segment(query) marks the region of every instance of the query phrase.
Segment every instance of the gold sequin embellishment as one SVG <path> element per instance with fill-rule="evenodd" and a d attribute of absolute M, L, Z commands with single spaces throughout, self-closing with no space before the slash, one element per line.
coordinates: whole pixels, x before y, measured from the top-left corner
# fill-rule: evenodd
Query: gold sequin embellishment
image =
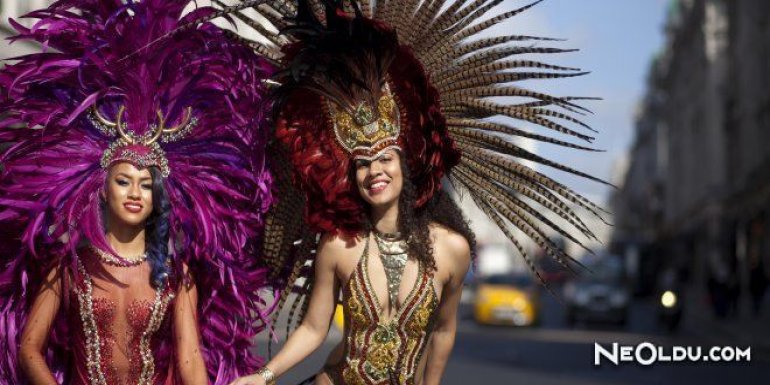
<path fill-rule="evenodd" d="M 391 384 L 390 378 L 398 379 L 399 384 L 410 385 L 414 384 L 416 371 L 433 327 L 434 315 L 438 302 L 431 274 L 420 263 L 419 275 L 413 288 L 391 319 L 381 320 L 382 311 L 368 276 L 368 238 L 367 245 L 361 258 L 347 285 L 343 288 L 344 292 L 343 306 L 346 320 L 345 337 L 347 346 L 345 358 L 337 365 L 327 368 L 327 373 L 336 385 L 346 384 L 377 385 Z"/>

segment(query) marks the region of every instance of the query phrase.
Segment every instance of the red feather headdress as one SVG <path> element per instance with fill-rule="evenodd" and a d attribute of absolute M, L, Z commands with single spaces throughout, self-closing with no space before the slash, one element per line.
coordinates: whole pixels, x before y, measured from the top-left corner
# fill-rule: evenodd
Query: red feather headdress
<path fill-rule="evenodd" d="M 419 195 L 418 206 L 429 200 L 446 180 L 471 199 L 505 233 L 537 276 L 532 260 L 511 229 L 515 226 L 569 270 L 576 261 L 548 237 L 547 231 L 552 230 L 586 248 L 566 227 L 571 227 L 587 238 L 597 238 L 577 213 L 577 207 L 601 219 L 603 209 L 561 183 L 527 166 L 522 160 L 538 163 L 610 185 L 605 181 L 540 156 L 516 144 L 511 138 L 523 137 L 575 149 L 601 151 L 519 128 L 515 120 L 592 142 L 593 137 L 567 127 L 572 124 L 591 129 L 577 118 L 588 111 L 575 102 L 589 98 L 553 96 L 517 85 L 524 80 L 560 78 L 583 75 L 579 70 L 518 58 L 525 54 L 551 54 L 569 51 L 535 45 L 552 39 L 520 35 L 484 36 L 484 31 L 529 9 L 540 1 L 496 15 L 502 0 L 404 0 L 374 1 L 300 0 L 295 7 L 293 2 L 270 0 L 250 8 L 249 12 L 231 12 L 233 17 L 252 27 L 264 40 L 241 39 L 281 68 L 275 78 L 279 85 L 275 107 L 277 144 L 270 157 L 281 201 L 269 212 L 264 247 L 276 273 L 288 273 L 288 283 L 308 272 L 306 261 L 315 245 L 317 231 L 356 231 L 362 228 L 364 217 L 363 205 L 349 180 L 350 159 L 356 156 L 371 156 L 392 145 L 402 149 Z M 379 108 L 391 96 L 398 108 Z M 550 211 L 564 222 L 556 223 L 542 213 Z"/>

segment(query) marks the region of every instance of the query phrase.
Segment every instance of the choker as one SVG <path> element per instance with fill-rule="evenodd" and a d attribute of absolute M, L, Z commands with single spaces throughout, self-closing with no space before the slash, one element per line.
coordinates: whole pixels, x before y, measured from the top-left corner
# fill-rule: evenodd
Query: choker
<path fill-rule="evenodd" d="M 380 239 L 382 239 L 388 241 L 396 241 L 401 240 L 402 236 L 401 232 L 385 233 L 380 231 L 373 227 L 375 236 Z"/>
<path fill-rule="evenodd" d="M 147 254 L 146 252 L 140 255 L 132 257 L 124 258 L 120 259 L 109 253 L 94 246 L 89 247 L 98 255 L 101 261 L 110 265 L 122 267 L 127 267 L 136 266 L 144 262 L 147 258 Z"/>

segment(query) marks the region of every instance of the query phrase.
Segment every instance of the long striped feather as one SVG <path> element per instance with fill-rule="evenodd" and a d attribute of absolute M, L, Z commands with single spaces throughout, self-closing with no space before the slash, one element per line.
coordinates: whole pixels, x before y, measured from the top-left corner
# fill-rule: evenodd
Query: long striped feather
<path fill-rule="evenodd" d="M 359 2 L 363 14 L 389 25 L 397 31 L 401 45 L 409 46 L 439 94 L 449 134 L 463 153 L 460 165 L 448 173 L 448 181 L 462 191 L 466 191 L 483 212 L 500 227 L 538 277 L 534 264 L 510 228 L 517 227 L 566 267 L 571 269 L 575 261 L 546 237 L 546 229 L 552 230 L 575 243 L 584 247 L 567 229 L 540 212 L 549 211 L 588 239 L 599 240 L 577 212 L 578 208 L 608 224 L 602 215 L 608 212 L 561 183 L 523 164 L 522 160 L 531 161 L 611 186 L 608 182 L 526 150 L 512 142 L 511 138 L 520 137 L 573 149 L 594 152 L 603 151 L 515 127 L 505 121 L 512 119 L 542 129 L 558 132 L 591 143 L 595 138 L 582 130 L 597 132 L 580 119 L 591 112 L 579 102 L 596 98 L 554 96 L 542 91 L 514 86 L 516 82 L 572 78 L 588 74 L 580 69 L 551 64 L 519 57 L 527 55 L 568 53 L 576 49 L 541 46 L 555 43 L 561 39 L 525 35 L 485 36 L 489 28 L 512 19 L 543 1 L 534 1 L 507 12 L 496 12 L 505 3 L 501 0 L 386 0 L 370 2 Z M 273 31 L 286 27 L 296 11 L 293 1 L 265 0 L 251 3 L 248 8 L 255 10 L 264 20 L 244 21 L 245 13 L 236 16 L 278 46 L 293 42 L 290 37 L 267 36 Z M 269 253 L 286 254 L 290 248 L 295 252 L 283 262 L 306 258 L 284 244 L 292 237 L 307 237 L 299 231 L 270 246 Z M 322 0 L 312 0 L 311 8 L 320 20 L 324 20 Z M 298 277 L 305 264 L 295 261 L 290 279 Z M 300 316 L 308 303 L 299 302 L 293 305 Z M 269 52 L 268 48 L 253 42 L 253 46 L 262 53 Z M 284 219 L 296 222 L 299 211 L 294 212 Z M 271 28 L 260 28 L 255 22 L 271 23 Z M 344 9 L 350 13 L 353 9 L 348 3 Z M 530 203 L 540 205 L 540 210 L 535 209 Z M 289 231 L 276 225 L 277 231 Z"/>

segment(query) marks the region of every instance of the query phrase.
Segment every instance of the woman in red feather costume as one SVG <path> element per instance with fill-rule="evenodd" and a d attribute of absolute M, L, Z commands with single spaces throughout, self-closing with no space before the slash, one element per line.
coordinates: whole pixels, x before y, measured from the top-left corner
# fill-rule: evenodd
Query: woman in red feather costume
<path fill-rule="evenodd" d="M 453 347 L 462 282 L 471 264 L 475 238 L 457 205 L 448 195 L 448 186 L 468 196 L 502 229 L 532 267 L 529 257 L 510 229 L 512 223 L 567 268 L 575 261 L 544 234 L 547 226 L 580 244 L 578 240 L 549 219 L 533 203 L 552 211 L 590 238 L 594 235 L 562 198 L 597 215 L 600 208 L 556 181 L 516 161 L 518 157 L 596 180 L 588 175 L 543 158 L 516 145 L 509 137 L 521 136 L 573 148 L 594 150 L 513 127 L 509 119 L 517 119 L 588 140 L 594 139 L 565 127 L 559 120 L 585 125 L 567 113 L 584 111 L 572 97 L 557 97 L 511 85 L 516 81 L 581 75 L 576 70 L 512 57 L 527 53 L 555 54 L 559 49 L 511 45 L 515 41 L 550 40 L 528 36 L 479 37 L 486 29 L 535 5 L 488 17 L 501 1 L 430 1 L 415 0 L 377 1 L 300 0 L 295 7 L 294 2 L 272 1 L 234 15 L 259 31 L 270 42 L 250 41 L 253 48 L 278 64 L 274 106 L 275 142 L 269 154 L 279 199 L 268 215 L 263 252 L 277 275 L 285 276 L 289 289 L 298 276 L 307 278 L 290 314 L 299 311 L 301 322 L 279 353 L 255 374 L 235 380 L 232 385 L 269 384 L 314 351 L 325 340 L 337 302 L 342 304 L 344 316 L 343 340 L 330 355 L 322 371 L 306 381 L 318 384 L 438 385 Z M 520 104 L 498 104 L 494 97 L 525 98 Z M 261 24 L 268 21 L 282 33 L 273 34 Z M 547 71 L 515 70 L 534 68 Z"/>

